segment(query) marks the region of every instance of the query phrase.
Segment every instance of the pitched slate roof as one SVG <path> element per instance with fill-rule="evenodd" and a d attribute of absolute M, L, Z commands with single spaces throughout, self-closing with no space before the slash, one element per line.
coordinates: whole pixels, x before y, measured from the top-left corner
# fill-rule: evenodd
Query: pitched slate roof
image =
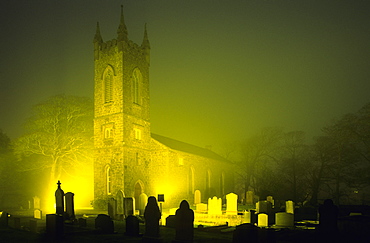
<path fill-rule="evenodd" d="M 156 134 L 151 133 L 151 137 L 164 145 L 172 149 L 197 155 L 216 160 L 227 162 L 229 162 L 229 161 L 209 149 L 203 148 L 183 142 Z"/>

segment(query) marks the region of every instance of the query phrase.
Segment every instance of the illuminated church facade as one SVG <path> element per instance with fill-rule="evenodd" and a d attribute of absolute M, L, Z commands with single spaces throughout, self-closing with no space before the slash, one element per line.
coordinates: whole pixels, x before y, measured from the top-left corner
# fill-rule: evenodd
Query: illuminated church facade
<path fill-rule="evenodd" d="M 226 160 L 210 150 L 151 133 L 150 122 L 149 70 L 150 64 L 150 44 L 145 26 L 143 42 L 140 46 L 128 39 L 128 34 L 123 15 L 122 11 L 116 39 L 104 42 L 101 36 L 98 23 L 94 41 L 94 78 L 95 84 L 94 93 L 94 200 L 111 197 L 115 198 L 120 194 L 126 197 L 134 197 L 138 207 L 140 195 L 144 193 L 148 196 L 164 195 L 166 206 L 178 206 L 182 199 L 186 199 L 193 204 L 195 190 L 200 190 L 203 202 L 212 196 L 222 197 L 233 191 L 233 180 L 232 165 Z"/>

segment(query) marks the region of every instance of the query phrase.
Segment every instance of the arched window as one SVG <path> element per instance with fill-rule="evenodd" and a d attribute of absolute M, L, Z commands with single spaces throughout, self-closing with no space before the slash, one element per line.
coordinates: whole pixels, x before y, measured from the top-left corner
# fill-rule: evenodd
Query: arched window
<path fill-rule="evenodd" d="M 133 72 L 133 102 L 137 104 L 140 104 L 140 87 L 139 89 L 140 84 L 142 81 L 142 75 L 139 69 L 137 68 L 135 68 Z"/>
<path fill-rule="evenodd" d="M 221 197 L 225 195 L 225 176 L 224 172 L 221 173 L 220 182 L 220 189 Z"/>
<path fill-rule="evenodd" d="M 111 170 L 109 166 L 107 166 L 106 169 L 105 173 L 106 175 L 106 189 L 107 195 L 111 195 L 112 191 L 111 178 Z"/>
<path fill-rule="evenodd" d="M 194 178 L 194 169 L 192 165 L 189 170 L 189 193 L 191 196 L 194 192 L 195 191 L 194 180 L 195 176 Z"/>
<path fill-rule="evenodd" d="M 212 197 L 211 192 L 211 172 L 208 168 L 206 176 L 206 196 L 208 197 Z"/>
<path fill-rule="evenodd" d="M 108 69 L 105 74 L 104 77 L 104 102 L 107 103 L 111 102 L 113 99 L 113 73 L 111 69 Z"/>

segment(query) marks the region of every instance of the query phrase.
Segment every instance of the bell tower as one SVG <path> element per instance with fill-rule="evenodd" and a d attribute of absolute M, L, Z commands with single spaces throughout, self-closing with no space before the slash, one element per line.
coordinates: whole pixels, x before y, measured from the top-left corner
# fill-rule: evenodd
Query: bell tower
<path fill-rule="evenodd" d="M 124 21 L 123 10 L 121 5 L 121 15 L 116 38 L 108 41 L 103 41 L 98 22 L 93 42 L 94 46 L 94 159 L 94 183 L 95 199 L 109 195 L 115 196 L 120 191 L 128 195 L 125 189 L 126 169 L 135 165 L 139 159 L 143 161 L 150 160 L 141 152 L 149 149 L 151 138 L 150 132 L 149 89 L 150 44 L 148 38 L 147 31 L 145 26 L 143 41 L 141 46 L 128 39 L 128 32 Z"/>

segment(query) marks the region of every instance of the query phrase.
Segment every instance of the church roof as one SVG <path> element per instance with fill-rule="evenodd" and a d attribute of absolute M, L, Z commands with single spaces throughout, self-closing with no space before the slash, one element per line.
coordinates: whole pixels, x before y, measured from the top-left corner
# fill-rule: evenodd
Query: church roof
<path fill-rule="evenodd" d="M 203 148 L 183 142 L 156 134 L 151 133 L 151 137 L 164 145 L 172 149 L 197 155 L 216 160 L 227 162 L 229 162 L 229 161 L 209 149 Z"/>

